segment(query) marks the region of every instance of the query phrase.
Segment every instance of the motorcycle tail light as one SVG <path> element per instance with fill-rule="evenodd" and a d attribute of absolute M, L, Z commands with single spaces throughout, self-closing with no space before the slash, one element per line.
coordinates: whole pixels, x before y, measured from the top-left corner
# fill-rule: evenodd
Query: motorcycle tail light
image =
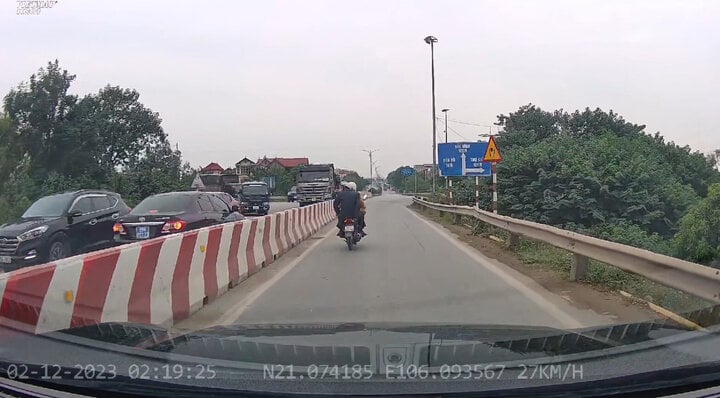
<path fill-rule="evenodd" d="M 354 224 L 354 220 L 349 218 L 347 219 L 345 219 L 344 222 L 345 225 L 352 225 Z"/>

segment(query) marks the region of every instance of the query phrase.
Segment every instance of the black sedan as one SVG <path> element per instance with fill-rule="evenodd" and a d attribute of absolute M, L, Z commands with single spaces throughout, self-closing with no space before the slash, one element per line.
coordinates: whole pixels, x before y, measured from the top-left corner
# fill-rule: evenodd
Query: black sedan
<path fill-rule="evenodd" d="M 142 201 L 125 216 L 118 220 L 113 228 L 116 243 L 123 243 L 154 238 L 160 236 L 196 229 L 226 222 L 225 218 L 229 215 L 230 210 L 227 204 L 215 195 L 202 192 L 171 192 L 150 196 Z"/>

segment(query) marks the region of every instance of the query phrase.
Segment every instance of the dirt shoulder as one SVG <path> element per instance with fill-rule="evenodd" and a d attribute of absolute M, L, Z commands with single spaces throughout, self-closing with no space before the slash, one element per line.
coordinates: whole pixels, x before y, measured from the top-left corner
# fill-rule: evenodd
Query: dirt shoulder
<path fill-rule="evenodd" d="M 411 210 L 443 227 L 454 235 L 461 241 L 478 250 L 484 255 L 496 260 L 529 277 L 546 289 L 561 297 L 578 309 L 589 310 L 615 319 L 617 323 L 626 323 L 644 321 L 658 318 L 658 314 L 651 310 L 647 306 L 624 297 L 618 292 L 607 289 L 603 290 L 598 286 L 570 281 L 568 272 L 564 273 L 550 267 L 546 267 L 538 263 L 527 263 L 523 261 L 513 252 L 507 249 L 503 243 L 481 235 L 474 235 L 468 227 L 460 225 L 455 225 L 446 218 L 438 216 L 436 212 L 423 212 L 410 205 Z"/>

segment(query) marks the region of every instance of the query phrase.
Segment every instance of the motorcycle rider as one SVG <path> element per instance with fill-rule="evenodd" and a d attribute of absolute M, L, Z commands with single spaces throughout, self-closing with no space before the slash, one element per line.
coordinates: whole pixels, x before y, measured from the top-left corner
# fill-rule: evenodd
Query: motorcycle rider
<path fill-rule="evenodd" d="M 360 215 L 360 197 L 358 193 L 352 190 L 349 182 L 343 181 L 341 182 L 342 190 L 336 194 L 333 206 L 338 218 L 337 225 L 339 230 L 337 236 L 344 237 L 344 220 L 347 218 L 358 219 Z"/>
<path fill-rule="evenodd" d="M 366 208 L 364 201 L 358 193 L 360 203 L 360 207 L 358 221 L 358 227 L 360 232 L 363 237 L 367 235 L 364 231 L 364 229 L 366 226 L 365 220 Z M 351 190 L 357 192 L 357 187 L 356 183 L 351 181 L 348 184 Z"/>

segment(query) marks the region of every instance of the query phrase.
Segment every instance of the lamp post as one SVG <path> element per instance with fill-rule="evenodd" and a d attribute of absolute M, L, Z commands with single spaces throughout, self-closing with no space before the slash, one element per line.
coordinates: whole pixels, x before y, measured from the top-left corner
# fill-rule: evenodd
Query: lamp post
<path fill-rule="evenodd" d="M 451 109 L 446 109 L 448 108 L 440 110 L 445 114 L 445 143 L 449 142 L 448 141 L 448 132 L 447 121 L 448 123 L 447 112 Z"/>
<path fill-rule="evenodd" d="M 362 150 L 365 152 L 369 154 L 370 166 L 370 183 L 372 187 L 373 181 L 373 162 L 372 157 L 373 153 L 379 151 L 376 149 L 372 150 Z"/>
<path fill-rule="evenodd" d="M 424 40 L 431 48 L 431 80 L 432 88 L 431 86 L 432 96 L 432 110 L 433 132 L 433 144 L 432 149 L 433 153 L 432 155 L 433 159 L 432 176 L 432 192 L 435 193 L 436 187 L 436 181 L 435 177 L 436 171 L 436 144 L 436 119 L 435 96 L 435 86 L 434 63 L 434 44 L 439 40 L 433 36 L 427 36 Z"/>

